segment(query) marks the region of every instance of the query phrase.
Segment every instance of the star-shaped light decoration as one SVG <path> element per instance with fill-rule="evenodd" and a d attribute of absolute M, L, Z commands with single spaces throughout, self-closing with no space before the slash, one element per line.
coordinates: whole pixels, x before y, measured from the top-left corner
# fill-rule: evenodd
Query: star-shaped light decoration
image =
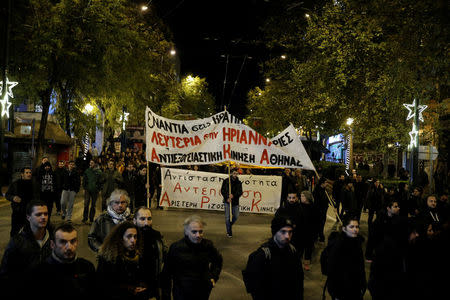
<path fill-rule="evenodd" d="M 409 132 L 410 140 L 410 145 L 408 146 L 413 147 L 417 147 L 416 138 L 418 134 L 418 132 L 416 128 L 416 126 L 417 125 L 413 124 L 412 131 Z"/>
<path fill-rule="evenodd" d="M 128 120 L 129 113 L 125 112 L 124 113 L 123 115 L 120 115 L 119 121 L 122 121 L 124 118 L 123 125 L 123 130 L 125 130 L 125 124 Z"/>
<path fill-rule="evenodd" d="M 12 104 L 13 103 L 9 102 L 9 97 L 13 98 L 14 96 L 12 90 L 12 88 L 16 86 L 19 82 L 10 82 L 8 78 L 6 78 L 6 85 L 7 91 L 4 97 L 0 100 L 1 106 L 1 117 L 6 116 L 6 118 L 9 118 L 9 109 Z M 0 97 L 3 93 L 3 81 L 0 81 Z"/>
<path fill-rule="evenodd" d="M 12 104 L 12 103 L 8 101 L 9 99 L 8 95 L 4 95 L 6 96 L 1 100 L 0 99 L 1 107 L 1 118 L 2 116 L 2 119 L 5 114 L 6 118 L 9 118 L 9 109 Z"/>
<path fill-rule="evenodd" d="M 12 82 L 7 78 L 6 77 L 6 82 L 7 94 L 9 97 L 14 98 L 14 96 L 12 92 L 12 88 L 13 88 L 19 83 L 17 82 Z M 3 81 L 0 81 L 0 95 L 2 95 L 3 83 Z"/>
<path fill-rule="evenodd" d="M 416 100 L 415 98 L 412 104 L 403 104 L 404 107 L 408 109 L 408 113 L 407 120 L 408 120 L 414 117 L 414 109 Z M 427 105 L 418 105 L 418 110 L 419 120 L 423 122 L 424 121 L 422 113 L 427 107 Z"/>

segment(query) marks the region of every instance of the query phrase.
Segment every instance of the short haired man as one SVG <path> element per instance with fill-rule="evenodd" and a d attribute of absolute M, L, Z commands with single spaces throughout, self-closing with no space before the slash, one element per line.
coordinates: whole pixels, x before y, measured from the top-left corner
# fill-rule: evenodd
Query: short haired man
<path fill-rule="evenodd" d="M 11 237 L 17 234 L 20 230 L 26 223 L 26 208 L 27 204 L 34 200 L 39 200 L 38 185 L 33 182 L 32 175 L 32 169 L 28 167 L 24 167 L 21 171 L 21 178 L 15 181 L 9 186 L 8 190 L 5 195 L 7 200 L 11 202 L 12 213 L 11 218 L 11 228 L 10 235 Z"/>
<path fill-rule="evenodd" d="M 92 158 L 89 162 L 89 168 L 86 169 L 83 176 L 83 187 L 85 191 L 84 200 L 84 207 L 83 214 L 82 223 L 87 224 L 89 218 L 90 225 L 93 221 L 95 216 L 96 208 L 96 202 L 98 197 L 98 193 L 101 185 L 100 181 L 101 177 L 101 171 L 95 168 L 96 164 Z"/>
<path fill-rule="evenodd" d="M 28 222 L 20 232 L 12 237 L 7 246 L 2 259 L 0 270 L 0 281 L 4 283 L 8 291 L 23 293 L 23 284 L 31 275 L 35 268 L 47 258 L 51 255 L 50 236 L 50 232 L 47 228 L 48 222 L 48 210 L 46 204 L 40 201 L 34 201 L 27 204 L 26 209 L 26 217 Z"/>
<path fill-rule="evenodd" d="M 303 286 L 304 276 L 301 258 L 294 246 L 290 243 L 292 237 L 294 224 L 291 220 L 283 216 L 275 216 L 271 223 L 272 237 L 269 241 L 261 245 L 258 250 L 249 256 L 246 271 L 250 281 L 249 291 L 255 300 L 284 299 L 303 299 Z"/>
<path fill-rule="evenodd" d="M 69 223 L 64 223 L 55 229 L 50 244 L 52 252 L 50 257 L 36 269 L 35 276 L 41 284 L 38 286 L 45 286 L 51 282 L 51 290 L 46 295 L 45 299 L 61 299 L 61 295 L 65 295 L 64 298 L 69 299 L 88 299 L 92 297 L 94 293 L 96 276 L 94 265 L 89 261 L 85 259 L 77 257 L 78 237 L 78 233 L 75 227 Z"/>
<path fill-rule="evenodd" d="M 160 300 L 161 294 L 161 274 L 164 260 L 167 253 L 164 245 L 162 236 L 160 232 L 153 229 L 152 224 L 153 222 L 151 209 L 142 205 L 141 207 L 136 208 L 133 219 L 134 224 L 137 226 L 141 234 L 143 249 L 143 260 L 147 270 L 152 270 L 149 273 L 149 282 L 153 284 L 148 287 L 150 297 L 155 297 Z"/>
<path fill-rule="evenodd" d="M 242 186 L 242 182 L 238 178 L 239 173 L 237 168 L 233 168 L 231 172 L 231 193 L 230 190 L 230 178 L 225 179 L 222 183 L 221 189 L 221 193 L 223 197 L 225 216 L 226 229 L 228 237 L 232 237 L 232 226 L 236 221 L 239 215 L 239 198 L 243 193 Z M 230 221 L 230 204 L 231 206 L 232 219 Z"/>
<path fill-rule="evenodd" d="M 125 190 L 115 189 L 111 194 L 108 200 L 108 205 L 106 211 L 99 215 L 92 224 L 90 231 L 88 235 L 88 241 L 89 247 L 97 253 L 105 238 L 109 233 L 116 225 L 121 223 L 125 221 L 131 221 L 132 216 L 128 207 L 130 202 L 127 192 Z"/>
<path fill-rule="evenodd" d="M 170 246 L 167 259 L 164 268 L 164 273 L 169 285 L 164 291 L 169 292 L 173 281 L 173 287 L 172 292 L 174 300 L 194 299 L 199 300 L 205 300 L 209 299 L 210 292 L 219 278 L 222 267 L 223 259 L 221 255 L 210 240 L 203 238 L 205 222 L 198 216 L 190 216 L 184 222 L 184 238 L 174 243 Z"/>
<path fill-rule="evenodd" d="M 73 207 L 76 195 L 79 191 L 81 182 L 80 175 L 77 170 L 75 166 L 75 162 L 70 160 L 68 168 L 64 174 L 63 185 L 63 190 L 61 196 L 61 203 L 62 213 L 61 218 L 70 222 L 72 217 Z"/>

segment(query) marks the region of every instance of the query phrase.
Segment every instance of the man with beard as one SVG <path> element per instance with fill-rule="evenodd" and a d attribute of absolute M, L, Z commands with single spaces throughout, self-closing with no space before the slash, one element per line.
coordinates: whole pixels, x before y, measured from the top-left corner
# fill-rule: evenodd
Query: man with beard
<path fill-rule="evenodd" d="M 73 225 L 69 223 L 64 223 L 55 229 L 53 237 L 50 241 L 50 245 L 52 250 L 51 256 L 37 268 L 33 277 L 37 279 L 35 283 L 37 288 L 44 286 L 51 282 L 51 290 L 46 295 L 45 299 L 61 299 L 61 294 L 66 299 L 88 299 L 93 297 L 95 286 L 95 268 L 93 264 L 85 259 L 77 257 L 78 237 L 77 231 Z M 31 289 L 34 294 L 37 289 Z"/>
<path fill-rule="evenodd" d="M 291 220 L 282 216 L 275 216 L 271 224 L 272 238 L 261 246 L 249 256 L 246 269 L 243 274 L 247 290 L 252 296 L 253 300 L 291 299 L 295 299 L 299 300 L 303 299 L 304 276 L 300 254 L 290 242 L 293 235 L 294 225 Z"/>
<path fill-rule="evenodd" d="M 133 221 L 140 231 L 143 244 L 143 259 L 146 270 L 149 270 L 149 282 L 153 283 L 148 286 L 150 297 L 156 297 L 156 299 L 161 299 L 161 290 L 160 277 L 164 260 L 166 255 L 166 249 L 164 245 L 161 233 L 152 228 L 152 214 L 150 208 L 143 206 L 136 208 L 134 215 Z"/>
<path fill-rule="evenodd" d="M 34 200 L 38 200 L 39 194 L 37 191 L 37 185 L 33 183 L 32 176 L 32 169 L 27 167 L 21 169 L 21 178 L 13 182 L 8 189 L 5 196 L 7 200 L 11 202 L 12 215 L 11 216 L 11 228 L 10 235 L 11 237 L 18 233 L 23 226 L 25 225 L 26 221 L 26 208 L 27 204 Z"/>

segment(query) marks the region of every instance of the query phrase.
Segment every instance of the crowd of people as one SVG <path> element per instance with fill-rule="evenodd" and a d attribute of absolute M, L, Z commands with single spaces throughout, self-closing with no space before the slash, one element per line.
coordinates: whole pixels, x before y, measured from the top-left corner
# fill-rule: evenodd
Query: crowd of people
<path fill-rule="evenodd" d="M 203 238 L 206 222 L 199 216 L 189 216 L 184 222 L 184 237 L 167 248 L 160 232 L 154 229 L 149 202 L 154 195 L 158 200 L 161 186 L 159 166 L 151 166 L 149 173 L 141 152 L 121 155 L 100 154 L 89 159 L 84 168 L 72 160 L 66 165 L 61 160 L 54 171 L 46 156 L 34 173 L 29 167 L 22 170 L 20 179 L 12 183 L 5 195 L 12 207 L 11 226 L 11 239 L 3 255 L 0 270 L 1 287 L 7 293 L 28 297 L 37 289 L 22 289 L 24 284 L 37 288 L 50 282 L 58 284 L 46 298 L 55 299 L 64 294 L 66 298 L 73 299 L 101 297 L 115 299 L 207 299 L 220 276 L 223 262 L 222 256 L 211 240 Z M 250 254 L 243 276 L 247 290 L 255 300 L 276 299 L 303 299 L 304 273 L 310 271 L 316 243 L 328 243 L 320 261 L 323 274 L 327 276 L 326 288 L 333 299 L 362 299 L 367 288 L 373 299 L 395 299 L 401 297 L 413 299 L 438 299 L 445 288 L 445 278 L 439 275 L 450 266 L 448 255 L 450 240 L 450 209 L 447 190 L 438 195 L 424 195 L 424 187 L 414 186 L 411 194 L 407 183 L 402 182 L 395 188 L 385 188 L 379 179 L 363 177 L 355 172 L 349 176 L 343 174 L 334 181 L 307 175 L 300 170 L 283 169 L 280 205 L 271 223 L 272 237 Z M 232 226 L 239 218 L 239 197 L 243 194 L 240 174 L 249 174 L 253 170 L 233 168 L 229 179 L 222 181 L 221 193 L 223 197 L 226 234 L 230 239 L 233 235 Z M 72 222 L 74 198 L 82 186 L 84 191 L 83 223 L 90 226 L 87 241 L 90 249 L 97 254 L 98 262 L 97 268 L 88 260 L 78 257 L 77 252 L 79 238 L 77 229 Z M 329 206 L 335 213 L 338 230 L 326 239 L 324 231 Z M 360 221 L 362 213 L 367 213 L 368 234 L 365 240 L 360 232 Z M 62 223 L 54 229 L 50 220 L 54 204 Z M 96 200 L 101 197 L 103 211 L 96 215 Z M 366 263 L 370 264 L 369 273 L 366 277 Z"/>

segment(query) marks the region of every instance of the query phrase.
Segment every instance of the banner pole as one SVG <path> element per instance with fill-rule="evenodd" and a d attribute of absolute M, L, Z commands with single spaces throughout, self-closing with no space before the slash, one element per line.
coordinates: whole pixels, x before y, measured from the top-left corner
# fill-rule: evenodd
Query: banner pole
<path fill-rule="evenodd" d="M 231 178 L 230 173 L 231 163 L 229 160 L 228 165 L 228 171 L 229 187 L 229 193 L 228 198 L 230 198 L 231 192 Z M 229 204 L 230 220 L 230 224 L 232 221 L 232 201 L 231 199 Z"/>
<path fill-rule="evenodd" d="M 147 161 L 146 163 L 147 165 L 147 169 L 146 167 L 147 173 L 146 171 L 147 175 L 147 179 L 146 177 L 147 181 L 147 207 L 150 208 L 150 197 L 149 193 L 150 195 L 149 186 L 149 161 Z M 157 201 L 159 201 L 158 198 Z"/>
<path fill-rule="evenodd" d="M 335 203 L 328 193 L 326 189 L 325 188 L 325 193 L 328 199 L 329 204 L 334 208 L 334 213 L 335 211 L 336 216 L 340 223 L 342 223 L 342 221 L 337 211 L 337 209 Z M 317 170 L 314 169 L 315 173 L 318 178 L 319 179 L 320 179 L 320 175 L 319 177 Z"/>

